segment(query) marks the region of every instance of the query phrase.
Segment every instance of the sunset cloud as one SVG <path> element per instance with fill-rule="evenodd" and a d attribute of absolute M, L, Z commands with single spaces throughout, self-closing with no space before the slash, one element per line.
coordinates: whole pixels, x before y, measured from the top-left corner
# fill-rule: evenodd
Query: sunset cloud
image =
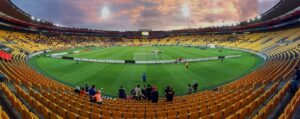
<path fill-rule="evenodd" d="M 26 12 L 36 17 L 49 21 L 65 25 L 79 27 L 110 30 L 132 30 L 145 29 L 145 28 L 157 30 L 178 29 L 192 27 L 196 28 L 210 26 L 226 22 L 230 23 L 242 21 L 252 18 L 267 10 L 276 4 L 280 0 L 87 0 L 25 0 L 12 0 L 16 5 Z M 104 6 L 108 8 L 110 14 L 107 19 L 101 19 L 101 10 Z M 183 4 L 187 4 L 189 8 L 189 16 L 185 18 L 182 13 L 181 8 Z M 268 9 L 262 9 L 263 6 Z"/>

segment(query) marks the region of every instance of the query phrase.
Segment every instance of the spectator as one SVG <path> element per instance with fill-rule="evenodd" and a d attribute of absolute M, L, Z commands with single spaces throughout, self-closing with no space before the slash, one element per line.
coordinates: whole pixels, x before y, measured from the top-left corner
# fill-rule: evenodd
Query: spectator
<path fill-rule="evenodd" d="M 119 98 L 124 99 L 128 98 L 127 97 L 126 92 L 121 85 L 121 88 L 119 90 Z"/>
<path fill-rule="evenodd" d="M 74 92 L 80 94 L 80 87 L 76 86 L 74 90 Z"/>
<path fill-rule="evenodd" d="M 143 98 L 146 99 L 147 98 L 146 91 L 147 88 L 145 84 L 141 91 L 144 96 Z"/>
<path fill-rule="evenodd" d="M 146 97 L 149 99 L 147 100 L 151 100 L 151 96 L 152 88 L 150 84 L 148 84 L 146 91 Z"/>
<path fill-rule="evenodd" d="M 194 93 L 196 93 L 198 88 L 198 83 L 194 83 L 193 87 L 194 91 Z"/>
<path fill-rule="evenodd" d="M 167 86 L 165 90 L 165 95 L 167 99 L 168 90 L 169 91 L 170 90 L 170 86 Z"/>
<path fill-rule="evenodd" d="M 158 102 L 159 94 L 156 87 L 154 86 L 152 87 L 151 98 L 153 103 L 157 103 Z"/>
<path fill-rule="evenodd" d="M 99 89 L 93 97 L 94 99 L 95 97 L 95 102 L 98 104 L 103 104 L 103 99 L 102 98 L 101 91 Z"/>
<path fill-rule="evenodd" d="M 170 89 L 168 90 L 166 95 L 167 101 L 167 102 L 171 101 L 172 103 L 173 99 L 175 93 L 172 88 L 168 88 Z"/>
<path fill-rule="evenodd" d="M 97 92 L 96 91 L 95 85 L 92 85 L 92 88 L 89 89 L 88 92 L 90 96 L 94 96 Z"/>
<path fill-rule="evenodd" d="M 87 83 L 85 87 L 86 92 L 90 91 L 89 90 L 89 87 Z"/>
<path fill-rule="evenodd" d="M 130 93 L 131 93 L 131 98 L 134 99 L 135 99 L 136 92 L 135 91 L 135 87 L 133 87 L 133 88 Z"/>
<path fill-rule="evenodd" d="M 192 91 L 193 89 L 190 84 L 188 84 L 187 93 L 188 94 L 192 94 Z"/>
<path fill-rule="evenodd" d="M 142 96 L 143 98 L 144 96 L 141 91 L 140 86 L 141 85 L 137 85 L 136 89 L 135 87 L 135 92 L 136 96 L 135 94 L 136 100 L 141 100 Z"/>
<path fill-rule="evenodd" d="M 84 88 L 81 88 L 80 93 L 81 96 L 83 96 L 87 94 L 87 93 Z"/>

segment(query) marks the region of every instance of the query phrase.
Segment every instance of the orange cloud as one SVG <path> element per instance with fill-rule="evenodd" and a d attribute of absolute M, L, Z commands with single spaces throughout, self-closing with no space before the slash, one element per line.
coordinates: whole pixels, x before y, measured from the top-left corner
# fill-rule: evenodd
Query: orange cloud
<path fill-rule="evenodd" d="M 156 30 L 175 28 L 200 27 L 209 26 L 219 24 L 223 24 L 223 22 L 228 22 L 230 23 L 242 21 L 258 16 L 259 0 L 87 0 L 68 0 L 64 1 L 60 0 L 51 0 L 51 2 L 28 0 L 25 2 L 22 0 L 13 0 L 21 3 L 25 5 L 33 2 L 37 4 L 32 12 L 39 11 L 36 9 L 44 9 L 39 12 L 43 18 L 49 18 L 63 23 L 66 25 L 74 25 L 80 27 L 111 29 L 113 30 L 126 29 L 136 30 L 142 28 L 152 28 Z M 110 15 L 108 19 L 101 19 L 101 8 L 106 5 L 110 11 Z M 188 18 L 184 18 L 181 9 L 182 5 L 186 3 L 189 5 L 190 15 Z"/>

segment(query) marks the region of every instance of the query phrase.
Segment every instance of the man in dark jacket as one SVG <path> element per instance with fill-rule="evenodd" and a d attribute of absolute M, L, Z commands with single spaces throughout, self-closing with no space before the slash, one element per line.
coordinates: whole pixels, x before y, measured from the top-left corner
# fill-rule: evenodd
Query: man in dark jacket
<path fill-rule="evenodd" d="M 96 100 L 94 97 L 94 96 L 97 92 L 95 85 L 91 85 L 93 86 L 88 90 L 88 93 L 90 97 L 90 102 L 95 102 Z"/>
<path fill-rule="evenodd" d="M 193 87 L 194 91 L 194 93 L 196 93 L 198 89 L 198 83 L 194 83 Z"/>
<path fill-rule="evenodd" d="M 172 103 L 173 99 L 175 93 L 172 88 L 169 88 L 169 90 L 167 90 L 166 99 L 167 97 L 167 102 L 171 101 Z"/>
<path fill-rule="evenodd" d="M 143 99 L 147 99 L 147 94 L 146 96 L 147 93 L 146 92 L 147 88 L 145 84 L 144 86 L 141 90 L 142 94 L 144 95 Z"/>
<path fill-rule="evenodd" d="M 148 84 L 146 91 L 146 97 L 149 99 L 147 100 L 151 100 L 151 97 L 152 87 Z"/>
<path fill-rule="evenodd" d="M 85 86 L 86 93 L 87 92 L 89 91 L 89 87 L 87 83 Z"/>
<path fill-rule="evenodd" d="M 167 99 L 168 90 L 169 91 L 170 90 L 170 86 L 167 86 L 165 90 L 165 95 Z"/>
<path fill-rule="evenodd" d="M 89 89 L 88 92 L 90 96 L 94 96 L 97 92 L 95 85 L 92 85 L 92 88 Z"/>
<path fill-rule="evenodd" d="M 133 87 L 130 92 L 132 100 L 133 99 L 135 99 L 136 92 L 135 91 L 135 87 Z"/>
<path fill-rule="evenodd" d="M 121 85 L 121 88 L 119 90 L 119 98 L 124 99 L 128 98 L 127 97 L 126 92 Z"/>
<path fill-rule="evenodd" d="M 159 94 L 155 86 L 152 87 L 151 97 L 152 103 L 157 103 L 158 102 Z"/>

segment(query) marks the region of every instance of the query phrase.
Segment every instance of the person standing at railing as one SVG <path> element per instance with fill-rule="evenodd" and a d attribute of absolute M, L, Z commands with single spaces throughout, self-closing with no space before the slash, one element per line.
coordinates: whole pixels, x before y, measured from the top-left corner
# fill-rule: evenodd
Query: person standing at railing
<path fill-rule="evenodd" d="M 95 85 L 91 85 L 93 86 L 88 90 L 88 94 L 90 97 L 90 102 L 95 102 L 95 98 L 94 97 L 97 92 Z"/>
<path fill-rule="evenodd" d="M 152 103 L 157 103 L 158 102 L 159 94 L 155 85 L 154 87 L 153 85 L 151 95 Z"/>
<path fill-rule="evenodd" d="M 193 88 L 192 88 L 191 84 L 188 84 L 187 90 L 187 94 L 192 94 L 192 92 Z"/>
<path fill-rule="evenodd" d="M 89 91 L 89 87 L 87 83 L 85 86 L 85 91 L 88 92 Z"/>
<path fill-rule="evenodd" d="M 80 93 L 81 96 L 83 96 L 87 95 L 87 93 L 84 88 L 81 88 Z"/>
<path fill-rule="evenodd" d="M 167 102 L 171 101 L 172 103 L 173 99 L 173 98 L 175 94 L 175 93 L 172 88 L 168 86 L 165 91 L 166 92 L 166 96 Z"/>
<path fill-rule="evenodd" d="M 95 103 L 99 104 L 103 104 L 103 98 L 102 100 L 101 90 L 98 90 L 94 96 L 91 97 L 95 98 Z"/>
<path fill-rule="evenodd" d="M 136 100 L 140 101 L 142 97 L 146 97 L 142 94 L 140 87 L 140 85 L 137 85 L 136 89 L 135 87 L 135 94 Z"/>
<path fill-rule="evenodd" d="M 119 90 L 119 98 L 124 99 L 128 98 L 127 97 L 126 92 L 123 88 L 123 86 L 121 86 Z"/>
<path fill-rule="evenodd" d="M 136 92 L 135 89 L 137 87 L 133 87 L 130 92 L 131 96 L 131 99 L 135 99 Z"/>
<path fill-rule="evenodd" d="M 193 86 L 194 92 L 195 94 L 197 92 L 198 88 L 198 83 L 195 82 Z"/>
<path fill-rule="evenodd" d="M 146 96 L 148 99 L 149 102 L 151 100 L 151 96 L 152 88 L 150 84 L 148 84 L 146 91 Z"/>

